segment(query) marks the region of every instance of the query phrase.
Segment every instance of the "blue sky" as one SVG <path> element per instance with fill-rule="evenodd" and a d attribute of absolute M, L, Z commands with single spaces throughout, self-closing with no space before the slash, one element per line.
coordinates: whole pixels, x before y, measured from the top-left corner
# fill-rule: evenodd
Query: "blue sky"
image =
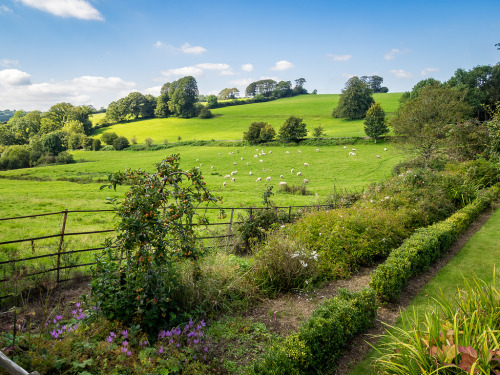
<path fill-rule="evenodd" d="M 302 77 L 306 79 L 305 87 L 310 91 L 317 89 L 319 93 L 340 93 L 346 82 L 353 75 L 380 75 L 391 92 L 409 91 L 421 79 L 432 77 L 443 81 L 449 79 L 457 68 L 470 69 L 478 65 L 494 65 L 500 61 L 500 53 L 494 45 L 500 42 L 500 1 L 376 1 L 255 0 L 251 1 L 143 0 L 0 0 L 0 109 L 46 110 L 53 104 L 64 101 L 77 105 L 91 104 L 98 108 L 133 91 L 158 95 L 161 85 L 187 75 L 195 76 L 201 94 L 215 94 L 227 87 L 237 87 L 242 93 L 250 82 L 265 78 L 293 81 Z"/>

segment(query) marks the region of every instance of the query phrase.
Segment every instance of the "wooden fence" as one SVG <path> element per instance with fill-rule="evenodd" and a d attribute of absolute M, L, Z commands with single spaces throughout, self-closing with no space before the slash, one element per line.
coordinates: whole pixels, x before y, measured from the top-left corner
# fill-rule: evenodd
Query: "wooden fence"
<path fill-rule="evenodd" d="M 79 264 L 63 265 L 61 261 L 62 257 L 68 255 L 82 253 L 97 253 L 105 249 L 105 247 L 96 247 L 73 250 L 65 250 L 63 246 L 67 237 L 97 234 L 111 233 L 115 231 L 114 229 L 106 229 L 91 231 L 70 232 L 68 226 L 68 219 L 69 215 L 78 214 L 89 214 L 103 212 L 112 212 L 115 210 L 69 210 L 67 209 L 63 211 L 32 215 L 4 218 L 0 218 L 0 255 L 2 252 L 2 245 L 17 244 L 26 242 L 35 255 L 36 249 L 35 242 L 48 239 L 58 239 L 57 252 L 50 253 L 15 259 L 11 259 L 0 261 L 0 267 L 10 266 L 13 269 L 19 270 L 22 266 L 28 262 L 45 258 L 55 258 L 55 266 L 47 269 L 37 270 L 23 275 L 28 277 L 48 273 L 55 272 L 55 280 L 57 284 L 71 280 L 71 278 L 61 279 L 61 271 L 69 270 L 95 265 L 96 261 Z M 6 241 L 1 241 L 2 224 L 8 221 L 51 216 L 52 215 L 62 215 L 61 229 L 59 233 L 49 235 L 34 237 L 30 237 Z M 241 223 L 235 220 L 235 213 L 239 211 L 247 212 L 251 218 L 254 211 L 261 210 L 267 210 L 267 207 L 244 207 L 236 208 L 221 208 L 230 213 L 228 222 L 209 223 L 207 226 L 227 226 L 226 234 L 211 236 L 200 236 L 197 240 L 215 240 L 226 239 L 225 247 L 230 246 L 229 239 L 232 237 L 233 225 Z M 311 210 L 330 209 L 334 208 L 333 205 L 317 205 L 313 206 L 296 206 L 276 207 L 276 209 L 287 211 L 290 220 L 293 209 Z M 2 285 L 12 279 L 12 275 L 7 274 L 4 270 L 0 283 Z M 0 293 L 0 300 L 12 296 L 12 294 Z M 212 207 L 202 209 L 205 210 L 220 210 L 220 208 Z"/>

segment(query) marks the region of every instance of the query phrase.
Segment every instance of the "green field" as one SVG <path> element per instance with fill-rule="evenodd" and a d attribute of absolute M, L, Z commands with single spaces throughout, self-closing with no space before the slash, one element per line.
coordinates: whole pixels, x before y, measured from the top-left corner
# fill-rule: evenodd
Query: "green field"
<path fill-rule="evenodd" d="M 309 132 L 309 137 L 315 127 L 320 126 L 324 128 L 327 137 L 365 136 L 363 120 L 356 120 L 336 119 L 331 116 L 333 108 L 337 106 L 339 94 L 326 94 L 324 95 L 304 95 L 267 102 L 221 108 L 212 110 L 214 117 L 210 119 L 202 119 L 158 118 L 118 124 L 98 130 L 94 135 L 99 135 L 106 131 L 111 131 L 128 138 L 135 137 L 138 143 L 143 143 L 145 138 L 150 137 L 157 143 L 161 143 L 165 140 L 175 142 L 180 136 L 184 141 L 191 140 L 230 140 L 241 139 L 244 133 L 252 122 L 269 122 L 277 132 L 279 128 L 288 117 L 293 115 L 303 118 Z M 391 116 L 398 106 L 401 93 L 389 93 L 385 94 L 374 94 L 374 100 L 380 102 L 387 116 Z M 94 117 L 94 121 L 103 118 L 103 114 L 99 114 Z"/>

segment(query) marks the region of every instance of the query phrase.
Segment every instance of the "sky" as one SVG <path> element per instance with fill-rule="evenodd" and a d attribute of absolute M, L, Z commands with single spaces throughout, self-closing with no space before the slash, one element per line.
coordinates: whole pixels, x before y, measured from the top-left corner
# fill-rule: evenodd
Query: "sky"
<path fill-rule="evenodd" d="M 458 68 L 469 70 L 478 65 L 494 65 L 500 62 L 500 52 L 494 45 L 500 42 L 500 0 L 455 1 L 441 0 L 404 1 L 270 0 L 235 1 L 157 0 L 0 0 L 0 110 L 46 110 L 56 103 L 63 102 L 100 108 L 134 91 L 157 96 L 162 85 L 188 75 L 196 77 L 200 94 L 217 94 L 224 88 L 237 87 L 243 96 L 248 83 L 267 78 L 290 81 L 303 77 L 306 81 L 304 87 L 310 92 L 316 89 L 319 94 L 340 93 L 351 76 L 380 75 L 391 93 L 409 91 L 420 80 L 431 77 L 443 81 L 448 80 Z"/>

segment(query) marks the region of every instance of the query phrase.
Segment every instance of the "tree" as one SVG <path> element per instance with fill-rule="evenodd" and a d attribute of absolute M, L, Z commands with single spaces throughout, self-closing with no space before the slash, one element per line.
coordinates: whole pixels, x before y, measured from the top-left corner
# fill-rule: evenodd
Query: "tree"
<path fill-rule="evenodd" d="M 118 138 L 118 135 L 114 132 L 104 132 L 101 137 L 102 142 L 103 142 L 108 145 L 113 145 L 114 141 Z"/>
<path fill-rule="evenodd" d="M 243 132 L 243 140 L 247 141 L 250 143 L 255 144 L 267 141 L 273 140 L 276 134 L 274 128 L 270 124 L 263 122 L 253 122 L 250 126 L 247 132 Z"/>
<path fill-rule="evenodd" d="M 277 98 L 290 97 L 293 93 L 292 89 L 292 85 L 291 81 L 280 81 L 276 86 L 276 87 L 273 92 L 273 96 Z"/>
<path fill-rule="evenodd" d="M 202 119 L 206 119 L 214 117 L 213 116 L 212 112 L 207 107 L 203 106 L 202 107 L 200 110 L 198 117 Z"/>
<path fill-rule="evenodd" d="M 376 76 L 362 76 L 361 79 L 364 83 L 368 84 L 373 92 L 374 93 L 379 93 L 383 92 L 382 89 L 384 89 L 384 92 L 388 92 L 388 88 L 380 86 L 383 82 L 383 78 L 379 76 L 375 75 Z"/>
<path fill-rule="evenodd" d="M 263 79 L 265 80 L 260 80 L 252 83 L 248 85 L 245 91 L 246 95 L 249 96 L 263 95 L 265 98 L 270 97 L 277 85 L 277 82 L 271 79 Z"/>
<path fill-rule="evenodd" d="M 295 86 L 293 89 L 292 95 L 298 95 L 307 94 L 307 91 L 303 86 L 306 81 L 304 78 L 300 78 L 295 80 Z"/>
<path fill-rule="evenodd" d="M 239 90 L 236 88 L 226 88 L 222 90 L 221 90 L 218 95 L 218 99 L 222 100 L 226 100 L 235 99 L 239 96 Z"/>
<path fill-rule="evenodd" d="M 361 119 L 365 117 L 367 111 L 374 102 L 372 95 L 372 91 L 369 86 L 358 77 L 354 76 L 348 80 L 340 96 L 338 106 L 333 111 L 332 116 L 338 118 Z"/>
<path fill-rule="evenodd" d="M 168 107 L 170 82 L 166 82 L 162 87 L 160 92 L 160 96 L 157 99 L 156 108 L 155 106 L 154 114 L 156 117 L 165 118 L 169 116 L 171 114 Z"/>
<path fill-rule="evenodd" d="M 385 119 L 385 113 L 382 108 L 380 103 L 374 103 L 368 110 L 365 119 L 364 124 L 364 128 L 366 135 L 373 139 L 375 144 L 380 136 L 385 134 L 389 132 Z"/>
<path fill-rule="evenodd" d="M 324 128 L 322 126 L 318 126 L 313 129 L 313 133 L 312 134 L 314 138 L 319 138 L 325 134 Z"/>
<path fill-rule="evenodd" d="M 118 136 L 113 142 L 113 146 L 115 150 L 121 150 L 129 147 L 130 145 L 130 144 L 127 138 L 123 136 Z"/>
<path fill-rule="evenodd" d="M 471 112 L 471 108 L 465 101 L 465 95 L 462 91 L 446 87 L 430 86 L 423 89 L 417 97 L 403 104 L 398 113 L 391 123 L 396 135 L 403 138 L 403 145 L 408 149 L 423 157 L 427 166 L 432 157 L 439 152 L 439 147 L 443 144 L 450 124 L 456 123 L 464 119 Z"/>
<path fill-rule="evenodd" d="M 306 125 L 303 121 L 303 119 L 294 116 L 290 116 L 282 125 L 279 130 L 279 138 L 284 142 L 296 142 L 307 135 Z"/>
<path fill-rule="evenodd" d="M 123 98 L 115 102 L 115 101 L 111 102 L 108 106 L 105 117 L 107 121 L 112 122 L 121 122 L 125 120 L 127 116 L 128 110 L 127 104 L 126 103 Z"/>
<path fill-rule="evenodd" d="M 176 81 L 172 82 L 169 88 L 169 96 L 170 98 L 168 103 L 169 109 L 174 115 L 179 117 L 188 118 L 197 116 L 197 112 L 195 104 L 197 103 L 198 89 L 195 78 L 191 76 L 187 76 Z"/>
<path fill-rule="evenodd" d="M 217 97 L 214 95 L 208 95 L 207 98 L 207 104 L 206 108 L 210 109 L 212 108 L 216 108 L 218 105 Z"/>
<path fill-rule="evenodd" d="M 54 156 L 58 154 L 64 150 L 63 144 L 61 138 L 56 134 L 48 134 L 41 139 L 43 148 L 44 151 L 54 155 Z"/>

